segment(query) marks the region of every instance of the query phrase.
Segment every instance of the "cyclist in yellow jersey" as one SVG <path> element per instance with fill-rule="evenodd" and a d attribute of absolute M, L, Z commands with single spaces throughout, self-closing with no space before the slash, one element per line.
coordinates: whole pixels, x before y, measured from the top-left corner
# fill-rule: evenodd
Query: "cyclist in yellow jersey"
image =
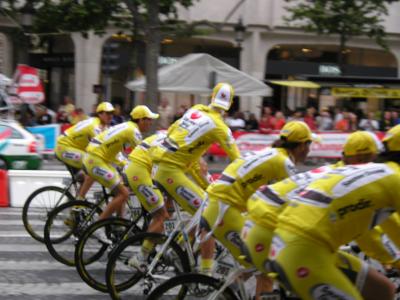
<path fill-rule="evenodd" d="M 101 102 L 96 109 L 96 116 L 80 122 L 66 130 L 62 135 L 58 137 L 55 152 L 57 158 L 69 166 L 74 170 L 78 171 L 82 169 L 82 161 L 85 154 L 85 150 L 91 139 L 98 134 L 107 128 L 111 122 L 114 111 L 114 108 L 112 104 L 108 102 Z M 90 188 L 94 180 L 89 176 L 85 174 L 83 183 L 81 186 L 78 193 L 77 199 L 84 199 L 87 192 Z"/>
<path fill-rule="evenodd" d="M 361 295 L 354 286 L 338 269 L 335 264 L 335 253 L 341 245 L 348 243 L 383 221 L 394 211 L 400 211 L 397 191 L 400 185 L 400 125 L 389 130 L 383 141 L 386 149 L 385 156 L 387 162 L 383 164 L 369 164 L 345 166 L 326 173 L 323 177 L 313 182 L 299 192 L 297 196 L 291 197 L 289 204 L 279 216 L 277 228 L 273 237 L 269 257 L 273 261 L 270 265 L 280 274 L 280 279 L 296 292 L 303 299 L 320 299 L 324 297 L 335 297 L 341 299 L 362 299 Z M 394 299 L 394 286 L 381 282 L 382 288 L 374 289 L 366 284 L 371 299 Z M 308 254 L 312 251 L 312 257 Z"/>
<path fill-rule="evenodd" d="M 247 206 L 248 210 L 248 216 L 242 232 L 242 238 L 246 245 L 247 254 L 251 259 L 255 266 L 261 271 L 267 273 L 270 271 L 268 257 L 270 243 L 277 221 L 278 216 L 284 206 L 286 199 L 294 195 L 298 189 L 321 177 L 326 173 L 336 168 L 349 164 L 354 164 L 370 162 L 376 157 L 378 147 L 370 133 L 358 131 L 349 135 L 343 150 L 343 159 L 335 164 L 319 168 L 303 173 L 298 174 L 277 183 L 267 186 L 261 187 L 250 199 Z M 370 292 L 363 290 L 365 278 L 370 282 L 369 286 L 373 285 L 375 276 L 379 275 L 375 270 L 370 270 L 357 259 L 346 253 L 340 252 L 335 260 L 337 264 L 350 278 L 354 278 L 358 284 L 358 288 L 363 291 L 367 297 Z M 380 258 L 388 259 L 389 253 L 377 238 L 375 230 L 362 240 L 363 248 L 367 242 L 371 254 L 373 253 Z M 269 289 L 263 289 L 265 291 L 273 289 L 271 280 L 269 283 Z"/>
<path fill-rule="evenodd" d="M 86 149 L 87 153 L 83 161 L 84 166 L 89 175 L 101 184 L 111 190 L 115 191 L 115 195 L 112 201 L 109 203 L 100 216 L 99 219 L 109 218 L 116 210 L 121 217 L 123 213 L 124 202 L 128 199 L 129 194 L 127 189 L 124 185 L 118 172 L 114 165 L 121 167 L 126 163 L 117 158 L 120 152 L 127 146 L 133 148 L 140 144 L 142 139 L 141 132 L 145 132 L 149 130 L 152 124 L 153 119 L 158 118 L 158 114 L 152 113 L 148 107 L 140 104 L 133 109 L 130 114 L 131 120 L 114 126 L 93 138 L 90 144 Z"/>
<path fill-rule="evenodd" d="M 192 182 L 185 174 L 188 168 L 204 154 L 212 143 L 219 143 L 232 161 L 240 156 L 239 151 L 235 143 L 230 130 L 223 120 L 221 113 L 230 108 L 233 96 L 233 89 L 228 83 L 220 83 L 214 88 L 210 105 L 196 105 L 189 109 L 181 118 L 171 125 L 167 132 L 167 136 L 160 146 L 156 147 L 152 153 L 152 157 L 155 164 L 153 169 L 154 179 L 167 193 L 181 205 L 183 209 L 193 214 L 205 198 L 205 191 L 197 185 Z"/>
<path fill-rule="evenodd" d="M 164 220 L 169 217 L 167 208 L 164 204 L 164 200 L 162 195 L 158 188 L 154 186 L 151 176 L 151 171 L 153 163 L 150 154 L 153 149 L 165 138 L 166 133 L 157 133 L 147 138 L 129 154 L 129 163 L 124 172 L 130 187 L 140 201 L 143 207 L 151 214 L 152 218 L 148 228 L 148 232 L 154 232 L 161 233 L 164 229 Z M 206 165 L 204 161 L 199 162 L 190 167 L 188 173 L 199 186 L 205 189 L 208 185 Z M 140 269 L 145 262 L 147 257 L 155 245 L 151 240 L 144 240 L 142 247 L 141 252 L 129 259 L 129 264 Z"/>

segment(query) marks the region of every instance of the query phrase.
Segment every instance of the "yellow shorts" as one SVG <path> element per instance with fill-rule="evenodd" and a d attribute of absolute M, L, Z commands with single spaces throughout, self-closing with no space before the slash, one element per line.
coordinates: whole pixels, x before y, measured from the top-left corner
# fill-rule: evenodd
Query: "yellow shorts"
<path fill-rule="evenodd" d="M 244 226 L 242 230 L 241 237 L 245 245 L 248 252 L 247 254 L 252 262 L 260 272 L 267 273 L 271 272 L 268 268 L 269 264 L 268 256 L 271 242 L 274 230 L 258 224 L 249 218 L 246 218 Z"/>
<path fill-rule="evenodd" d="M 95 155 L 88 153 L 87 152 L 83 159 L 83 165 L 88 175 L 105 187 L 112 190 L 117 186 L 122 183 L 121 178 L 117 170 L 109 163 L 105 161 L 101 158 Z"/>
<path fill-rule="evenodd" d="M 221 201 L 215 199 L 210 195 L 209 201 L 202 214 L 203 226 L 206 225 L 207 229 L 210 230 L 214 229 L 213 234 L 219 242 L 220 242 L 228 249 L 238 262 L 239 262 L 244 266 L 248 268 L 252 266 L 250 263 L 245 261 L 243 255 L 247 254 L 243 242 L 240 237 L 240 234 L 244 225 L 245 218 L 242 215 L 240 210 Z M 206 224 L 203 224 L 205 220 Z"/>
<path fill-rule="evenodd" d="M 124 172 L 126 176 L 130 187 L 135 194 L 138 198 L 142 205 L 149 213 L 153 213 L 164 206 L 163 198 L 159 189 L 153 185 L 153 182 L 151 178 L 151 170 L 149 170 L 149 167 L 142 163 L 137 161 L 130 161 Z"/>
<path fill-rule="evenodd" d="M 206 192 L 202 189 L 185 175 L 184 171 L 180 168 L 171 164 L 161 163 L 153 165 L 152 175 L 155 183 L 173 199 L 175 199 L 183 209 L 193 215 L 206 198 Z"/>
<path fill-rule="evenodd" d="M 82 162 L 86 152 L 80 149 L 67 146 L 61 144 L 57 144 L 55 149 L 55 153 L 58 159 L 59 159 L 67 165 L 77 169 L 82 169 L 83 164 Z"/>
<path fill-rule="evenodd" d="M 326 299 L 347 299 L 362 300 L 362 296 L 356 286 L 362 288 L 362 274 L 364 274 L 364 280 L 369 269 L 363 271 L 356 268 L 363 268 L 363 264 L 356 258 L 342 253 L 340 255 L 331 251 L 328 247 L 310 240 L 298 235 L 281 229 L 277 229 L 273 237 L 269 253 L 269 258 L 271 259 L 270 268 L 274 271 L 278 273 L 280 282 L 293 291 L 303 300 Z M 359 284 L 355 278 L 357 284 L 353 284 L 349 276 L 343 272 L 342 267 L 348 268 L 348 272 L 352 271 L 361 278 Z"/>

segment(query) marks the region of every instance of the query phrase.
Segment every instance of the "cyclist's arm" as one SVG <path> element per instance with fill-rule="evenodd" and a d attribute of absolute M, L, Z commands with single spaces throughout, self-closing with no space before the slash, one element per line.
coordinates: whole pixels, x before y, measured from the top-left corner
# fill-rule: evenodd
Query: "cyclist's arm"
<path fill-rule="evenodd" d="M 231 130 L 225 125 L 221 126 L 217 132 L 217 139 L 219 144 L 223 149 L 226 153 L 230 159 L 232 161 L 240 157 L 240 152 L 234 139 Z"/>
<path fill-rule="evenodd" d="M 201 188 L 205 190 L 208 186 L 210 183 L 209 178 L 210 176 L 208 172 L 208 169 L 206 161 L 202 158 L 200 158 L 200 160 L 196 162 L 189 166 L 188 171 L 188 173 Z"/>

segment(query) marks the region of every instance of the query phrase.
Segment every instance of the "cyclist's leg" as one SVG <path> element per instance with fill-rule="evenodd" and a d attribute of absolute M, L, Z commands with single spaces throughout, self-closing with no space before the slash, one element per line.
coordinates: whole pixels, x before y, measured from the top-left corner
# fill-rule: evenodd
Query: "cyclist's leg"
<path fill-rule="evenodd" d="M 251 217 L 247 217 L 241 235 L 242 240 L 245 244 L 245 248 L 246 254 L 259 271 L 264 273 L 256 276 L 257 280 L 256 293 L 256 299 L 258 299 L 262 294 L 272 292 L 273 290 L 273 280 L 265 274 L 271 271 L 268 268 L 268 257 L 270 245 L 272 238 L 274 229 L 263 226 L 259 224 L 254 220 L 251 219 Z"/>
<path fill-rule="evenodd" d="M 235 207 L 229 205 L 219 200 L 214 199 L 212 195 L 210 195 L 209 202 L 202 215 L 202 226 L 208 231 L 214 229 L 213 234 L 216 238 L 219 241 L 229 250 L 236 260 L 246 267 L 251 267 L 251 264 L 243 258 L 243 254 L 244 245 L 240 237 L 240 234 L 244 225 L 245 220 L 241 213 L 241 211 Z M 204 247 L 207 247 L 201 252 L 204 259 L 203 254 L 206 255 L 206 259 L 212 258 L 213 251 L 212 253 L 206 242 Z M 213 227 L 215 223 L 216 227 Z"/>
<path fill-rule="evenodd" d="M 169 164 L 161 163 L 154 167 L 154 181 L 170 196 L 178 202 L 182 209 L 188 212 L 193 215 L 196 211 L 201 205 L 206 198 L 206 194 L 204 190 L 187 177 L 183 170 L 177 166 Z"/>
<path fill-rule="evenodd" d="M 124 171 L 130 187 L 131 189 L 138 198 L 142 205 L 152 216 L 152 220 L 148 228 L 148 232 L 155 232 L 159 233 L 163 232 L 163 226 L 164 222 L 168 217 L 168 215 L 161 192 L 158 188 L 154 187 L 151 177 L 151 170 L 148 170 L 147 166 L 136 161 L 131 161 Z"/>
<path fill-rule="evenodd" d="M 395 287 L 389 278 L 388 278 L 371 267 L 369 267 L 367 263 L 362 261 L 358 257 L 342 251 L 338 251 L 336 258 L 336 265 L 353 283 L 361 293 L 364 299 L 368 300 L 379 299 L 385 300 L 394 299 L 395 291 Z"/>
<path fill-rule="evenodd" d="M 362 296 L 346 275 L 336 266 L 336 254 L 327 247 L 298 235 L 281 229 L 277 229 L 272 239 L 269 256 L 272 260 L 271 265 L 272 270 L 278 273 L 280 282 L 293 291 L 302 299 L 309 300 L 327 298 L 362 300 Z"/>
<path fill-rule="evenodd" d="M 123 213 L 124 205 L 127 200 L 129 196 L 129 191 L 124 185 L 116 169 L 98 156 L 87 153 L 83 159 L 83 163 L 86 171 L 91 177 L 102 185 L 109 189 L 115 193 L 114 197 L 104 210 L 98 219 L 104 219 L 109 217 L 115 212 L 122 217 Z"/>
<path fill-rule="evenodd" d="M 69 166 L 73 168 L 78 170 L 82 170 L 83 164 L 83 159 L 86 153 L 83 150 L 67 146 L 61 144 L 57 144 L 55 152 L 57 158 Z M 81 185 L 78 192 L 77 200 L 84 199 L 88 191 L 91 187 L 94 181 L 90 176 L 86 175 L 84 177 L 84 181 Z"/>

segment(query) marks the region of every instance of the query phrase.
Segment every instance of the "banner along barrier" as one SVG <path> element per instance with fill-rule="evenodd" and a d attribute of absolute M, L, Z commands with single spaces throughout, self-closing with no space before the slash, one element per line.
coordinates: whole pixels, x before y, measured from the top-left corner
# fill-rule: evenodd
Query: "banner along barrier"
<path fill-rule="evenodd" d="M 44 146 L 43 153 L 46 154 L 53 154 L 56 144 L 57 137 L 60 135 L 60 124 L 50 124 L 48 125 L 43 125 L 30 127 L 26 127 L 26 129 L 30 132 L 35 135 L 39 135 L 41 136 L 43 141 L 44 141 Z"/>
<path fill-rule="evenodd" d="M 342 149 L 347 137 L 351 133 L 333 132 L 315 132 L 322 141 L 312 143 L 309 157 L 326 158 L 340 158 L 342 154 Z M 240 151 L 244 153 L 248 151 L 258 151 L 270 146 L 273 142 L 279 138 L 279 131 L 268 134 L 264 134 L 255 132 L 235 131 L 233 134 Z M 208 152 L 209 155 L 218 156 L 226 156 L 224 150 L 216 144 L 213 144 L 210 148 Z M 374 132 L 374 133 L 378 139 L 382 139 L 385 133 L 381 132 Z"/>

